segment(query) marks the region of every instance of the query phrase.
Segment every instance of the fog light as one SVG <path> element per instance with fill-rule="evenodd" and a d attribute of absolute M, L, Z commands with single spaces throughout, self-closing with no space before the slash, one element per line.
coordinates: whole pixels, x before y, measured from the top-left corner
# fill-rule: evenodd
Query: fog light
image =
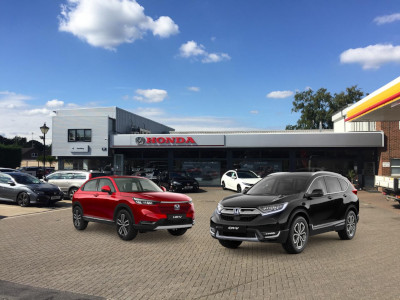
<path fill-rule="evenodd" d="M 264 232 L 262 233 L 265 238 L 267 238 L 273 236 L 277 236 L 275 235 L 279 234 L 279 232 Z"/>
<path fill-rule="evenodd" d="M 210 228 L 210 234 L 213 236 L 215 236 L 216 232 L 215 228 L 211 227 Z"/>

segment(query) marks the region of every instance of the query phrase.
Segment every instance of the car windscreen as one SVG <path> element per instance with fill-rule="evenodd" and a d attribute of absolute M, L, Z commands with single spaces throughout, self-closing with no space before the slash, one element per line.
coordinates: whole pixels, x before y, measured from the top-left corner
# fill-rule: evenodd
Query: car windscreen
<path fill-rule="evenodd" d="M 237 173 L 239 178 L 258 178 L 258 177 L 255 173 L 247 171 L 238 171 Z"/>
<path fill-rule="evenodd" d="M 185 172 L 171 172 L 170 174 L 170 178 L 190 178 L 190 176 Z"/>
<path fill-rule="evenodd" d="M 134 178 L 122 177 L 120 178 L 116 178 L 114 179 L 119 191 L 122 192 L 162 192 L 163 190 L 152 181 L 148 179 L 142 178 Z"/>
<path fill-rule="evenodd" d="M 21 174 L 17 172 L 9 173 L 9 175 L 13 177 L 16 182 L 20 184 L 39 184 L 41 183 L 39 179 L 30 175 L 26 174 Z"/>
<path fill-rule="evenodd" d="M 251 188 L 247 193 L 249 195 L 271 195 L 275 196 L 284 195 L 290 195 L 302 192 L 305 192 L 309 178 L 309 176 L 305 176 L 293 175 L 290 174 L 282 176 L 268 176 L 263 179 Z"/>

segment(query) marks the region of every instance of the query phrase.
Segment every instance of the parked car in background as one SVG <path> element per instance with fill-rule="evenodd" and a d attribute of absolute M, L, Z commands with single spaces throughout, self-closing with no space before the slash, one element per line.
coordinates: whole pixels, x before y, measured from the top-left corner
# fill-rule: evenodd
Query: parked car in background
<path fill-rule="evenodd" d="M 15 202 L 20 206 L 25 207 L 31 204 L 43 204 L 50 205 L 63 199 L 64 194 L 57 186 L 47 183 L 42 182 L 36 177 L 20 172 L 0 172 L 0 200 L 4 201 Z"/>
<path fill-rule="evenodd" d="M 257 175 L 257 174 L 252 171 L 248 170 L 228 170 L 221 178 L 221 185 L 223 189 L 228 189 L 236 191 L 240 193 L 246 189 L 251 187 L 256 183 L 262 179 Z"/>
<path fill-rule="evenodd" d="M 47 182 L 56 185 L 66 194 L 69 199 L 72 199 L 73 194 L 79 189 L 79 187 L 89 179 L 105 175 L 103 172 L 97 171 L 62 170 L 63 171 L 57 171 L 48 175 L 43 179 Z"/>
<path fill-rule="evenodd" d="M 199 184 L 197 180 L 190 176 L 187 172 L 183 171 L 177 171 L 169 172 L 165 171 L 160 173 L 158 185 L 165 187 L 168 190 L 174 192 L 179 192 L 190 191 L 197 192 L 199 188 Z"/>
<path fill-rule="evenodd" d="M 170 234 L 176 236 L 183 235 L 194 223 L 194 210 L 192 199 L 186 195 L 166 192 L 151 180 L 143 177 L 127 176 L 105 176 L 92 179 L 85 183 L 73 196 L 72 204 L 73 218 L 73 223 L 76 229 L 83 230 L 88 226 L 88 222 L 102 222 L 116 225 L 116 229 L 120 238 L 124 240 L 132 240 L 140 232 L 167 229 Z"/>
<path fill-rule="evenodd" d="M 218 203 L 217 208 L 210 219 L 210 232 L 212 237 L 219 240 L 221 245 L 228 248 L 238 248 L 243 241 L 264 242 L 276 242 L 281 243 L 284 249 L 289 253 L 297 254 L 303 251 L 307 244 L 309 236 L 330 231 L 337 231 L 340 239 L 349 240 L 355 236 L 357 223 L 359 219 L 359 202 L 357 191 L 348 179 L 336 173 L 328 172 L 312 172 L 286 173 L 270 174 L 252 187 L 247 193 L 227 197 Z"/>
<path fill-rule="evenodd" d="M 18 170 L 25 173 L 29 174 L 38 178 L 41 179 L 43 178 L 43 167 L 20 167 Z M 47 175 L 53 172 L 54 172 L 55 168 L 53 167 L 46 167 L 45 170 L 45 175 Z"/>
<path fill-rule="evenodd" d="M 0 167 L 0 172 L 19 172 L 19 171 L 18 169 L 6 168 Z"/>

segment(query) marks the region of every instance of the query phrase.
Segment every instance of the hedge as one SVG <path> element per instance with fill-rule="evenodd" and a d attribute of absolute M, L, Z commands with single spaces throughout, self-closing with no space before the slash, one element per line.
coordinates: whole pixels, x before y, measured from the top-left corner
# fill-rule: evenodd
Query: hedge
<path fill-rule="evenodd" d="M 0 167 L 11 168 L 16 168 L 20 166 L 21 165 L 22 155 L 21 147 L 16 146 L 12 145 L 4 145 L 0 144 Z"/>

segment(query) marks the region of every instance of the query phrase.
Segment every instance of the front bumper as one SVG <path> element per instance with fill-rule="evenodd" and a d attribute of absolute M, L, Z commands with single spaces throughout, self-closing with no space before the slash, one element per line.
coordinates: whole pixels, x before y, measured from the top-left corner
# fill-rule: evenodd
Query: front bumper
<path fill-rule="evenodd" d="M 184 219 L 177 220 L 161 219 L 155 222 L 147 221 L 142 221 L 137 224 L 134 225 L 135 228 L 142 231 L 152 231 L 156 230 L 173 229 L 187 228 L 187 229 L 191 228 L 194 224 L 195 223 L 194 219 L 190 218 L 182 218 Z"/>
<path fill-rule="evenodd" d="M 63 200 L 64 194 L 65 193 L 59 192 L 61 193 L 49 195 L 45 194 L 41 194 L 31 193 L 30 195 L 30 199 L 31 203 L 41 204 L 45 204 L 54 203 Z"/>

